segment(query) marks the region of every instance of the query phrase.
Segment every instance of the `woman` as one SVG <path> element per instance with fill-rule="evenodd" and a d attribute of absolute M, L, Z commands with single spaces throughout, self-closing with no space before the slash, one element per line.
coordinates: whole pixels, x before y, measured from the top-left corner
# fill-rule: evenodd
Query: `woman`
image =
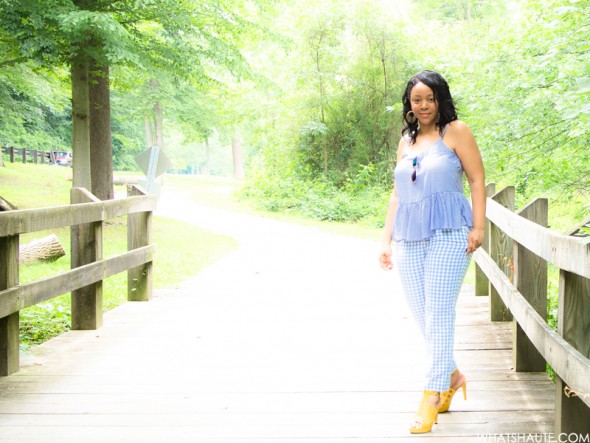
<path fill-rule="evenodd" d="M 408 304 L 426 342 L 429 358 L 429 365 L 423 397 L 415 419 L 410 428 L 410 433 L 424 433 L 430 431 L 440 412 L 446 412 L 456 391 L 461 388 L 466 399 L 466 378 L 458 369 L 453 356 L 453 349 L 456 300 L 470 260 L 470 254 L 480 246 L 484 237 L 485 207 L 486 202 L 484 172 L 481 156 L 473 135 L 467 125 L 458 120 L 454 103 L 447 83 L 441 75 L 432 71 L 422 71 L 410 79 L 402 99 L 404 126 L 398 147 L 394 187 L 387 211 L 380 262 L 382 268 L 388 270 L 393 268 L 391 241 L 395 241 L 396 262 Z M 463 171 L 466 175 L 471 191 L 472 208 L 463 193 Z"/>

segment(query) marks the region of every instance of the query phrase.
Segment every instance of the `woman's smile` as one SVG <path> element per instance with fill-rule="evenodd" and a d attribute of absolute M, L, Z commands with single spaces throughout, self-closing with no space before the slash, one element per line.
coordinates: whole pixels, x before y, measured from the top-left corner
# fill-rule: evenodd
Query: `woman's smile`
<path fill-rule="evenodd" d="M 410 96 L 411 108 L 414 114 L 421 124 L 425 124 L 432 123 L 438 112 L 438 104 L 436 100 L 432 89 L 423 83 L 419 82 L 412 88 Z"/>

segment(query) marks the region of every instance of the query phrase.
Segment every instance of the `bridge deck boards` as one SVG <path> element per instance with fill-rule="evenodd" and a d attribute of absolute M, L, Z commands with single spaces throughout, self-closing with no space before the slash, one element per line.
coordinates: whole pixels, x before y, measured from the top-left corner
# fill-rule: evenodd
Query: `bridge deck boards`
<path fill-rule="evenodd" d="M 127 303 L 106 314 L 103 328 L 96 331 L 71 331 L 23 354 L 19 373 L 0 379 L 0 442 L 89 442 L 302 441 L 308 442 L 347 441 L 363 442 L 410 441 L 408 428 L 421 393 L 424 368 L 424 348 L 405 306 L 396 275 L 376 269 L 375 243 L 304 230 L 305 236 L 262 247 L 264 259 L 252 259 L 252 247 L 245 246 L 177 288 L 157 291 L 154 301 Z M 465 285 L 459 298 L 456 343 L 458 363 L 468 377 L 467 402 L 458 394 L 449 413 L 441 415 L 433 432 L 418 438 L 444 443 L 484 442 L 483 434 L 547 434 L 553 430 L 554 387 L 544 373 L 514 373 L 511 361 L 511 324 L 488 322 L 487 297 L 474 297 L 472 287 Z"/>

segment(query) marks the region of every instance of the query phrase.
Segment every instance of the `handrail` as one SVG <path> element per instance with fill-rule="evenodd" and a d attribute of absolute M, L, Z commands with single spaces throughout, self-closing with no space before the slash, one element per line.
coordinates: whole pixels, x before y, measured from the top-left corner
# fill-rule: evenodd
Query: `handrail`
<path fill-rule="evenodd" d="M 487 196 L 486 216 L 489 228 L 483 246 L 474 253 L 476 265 L 476 286 L 478 295 L 490 294 L 490 318 L 494 321 L 515 321 L 513 340 L 513 364 L 516 371 L 545 371 L 547 362 L 555 372 L 556 391 L 555 428 L 556 435 L 569 432 L 590 433 L 590 424 L 588 420 L 590 404 L 590 299 L 590 237 L 577 234 L 581 227 L 589 225 L 590 218 L 580 223 L 564 235 L 546 229 L 548 209 L 546 199 L 539 198 L 521 208 L 517 213 L 513 212 L 514 204 L 514 187 L 509 186 L 496 193 L 494 183 L 486 187 Z M 558 322 L 557 332 L 547 324 L 547 263 L 552 263 L 559 269 Z"/>
<path fill-rule="evenodd" d="M 497 202 L 488 198 L 486 212 L 487 218 L 505 233 L 527 249 L 559 268 L 590 279 L 590 253 L 583 254 L 584 251 L 590 251 L 590 237 L 586 238 L 567 236 L 552 231 L 524 218 L 518 216 Z"/>
<path fill-rule="evenodd" d="M 156 210 L 157 197 L 152 195 L 129 197 L 122 199 L 59 206 L 36 209 L 29 209 L 0 212 L 0 237 L 23 234 L 33 232 L 59 228 L 94 222 L 103 221 L 123 215 Z"/>
<path fill-rule="evenodd" d="M 67 271 L 48 278 L 42 279 L 23 285 L 16 286 L 0 292 L 0 318 L 5 317 L 20 310 L 51 299 L 57 296 L 95 283 L 133 267 L 139 266 L 153 259 L 155 249 L 153 245 L 149 245 L 102 260 Z"/>
<path fill-rule="evenodd" d="M 580 393 L 590 393 L 590 360 L 584 356 L 551 328 L 532 307 L 501 270 L 494 261 L 485 251 L 478 249 L 473 256 L 476 262 L 490 280 L 513 315 L 515 320 L 520 324 L 531 341 L 550 365 L 561 377 L 573 391 Z M 583 395 L 582 399 L 590 408 L 590 396 Z"/>
<path fill-rule="evenodd" d="M 83 188 L 71 188 L 71 205 L 34 209 L 5 211 L 0 213 L 0 376 L 8 375 L 19 370 L 19 311 L 26 308 L 69 292 L 72 292 L 72 329 L 98 329 L 102 324 L 102 280 L 124 271 L 128 272 L 128 301 L 143 301 L 151 299 L 152 283 L 152 264 L 156 249 L 151 243 L 151 219 L 158 199 L 136 186 L 128 186 L 128 197 L 123 199 L 101 201 Z M 71 227 L 71 270 L 19 286 L 19 239 L 22 234 L 53 229 Z M 104 221 L 127 214 L 127 252 L 106 259 L 102 258 L 102 226 Z"/>

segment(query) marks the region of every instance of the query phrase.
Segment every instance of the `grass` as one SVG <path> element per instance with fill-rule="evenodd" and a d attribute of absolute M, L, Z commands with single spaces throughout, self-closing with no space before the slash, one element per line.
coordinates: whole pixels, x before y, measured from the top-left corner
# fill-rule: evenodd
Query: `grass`
<path fill-rule="evenodd" d="M 155 289 L 173 286 L 194 275 L 237 247 L 237 242 L 230 237 L 200 229 L 182 222 L 162 217 L 154 217 L 152 236 L 157 250 L 154 266 L 154 285 Z M 10 163 L 5 163 L 5 167 L 0 169 L 0 195 L 19 209 L 25 209 L 65 205 L 69 203 L 71 169 L 57 166 Z M 20 312 L 21 333 L 21 348 L 25 349 L 68 330 L 70 326 L 71 311 L 70 306 L 70 294 L 65 294 L 51 300 L 25 309 Z M 22 235 L 19 244 L 25 244 L 33 239 L 55 234 L 68 254 L 52 263 L 45 262 L 19 266 L 19 283 L 24 284 L 58 274 L 70 270 L 70 228 L 63 228 L 49 232 L 38 232 Z M 103 257 L 107 258 L 127 250 L 127 232 L 125 216 L 105 222 L 103 228 Z M 103 306 L 105 311 L 112 309 L 126 301 L 127 293 L 127 273 L 121 273 L 105 280 L 103 284 Z"/>

